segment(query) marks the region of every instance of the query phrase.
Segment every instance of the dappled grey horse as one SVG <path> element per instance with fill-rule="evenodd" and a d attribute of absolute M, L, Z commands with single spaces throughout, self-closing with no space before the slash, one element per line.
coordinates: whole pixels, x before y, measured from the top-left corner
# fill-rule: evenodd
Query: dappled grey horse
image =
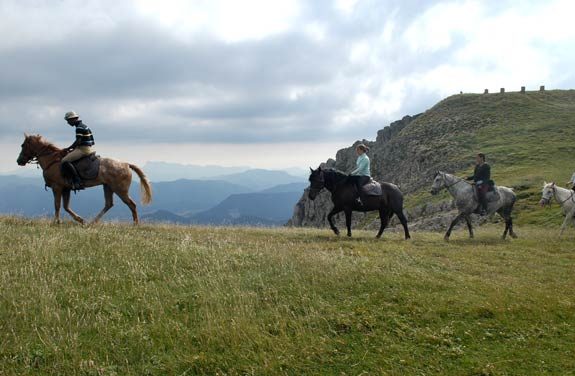
<path fill-rule="evenodd" d="M 445 235 L 445 240 L 449 240 L 453 228 L 461 219 L 465 219 L 469 232 L 470 238 L 474 237 L 470 215 L 476 212 L 479 205 L 474 184 L 458 177 L 444 172 L 437 172 L 432 185 L 431 193 L 435 195 L 445 188 L 453 197 L 459 213 L 453 220 L 448 229 Z M 492 214 L 496 212 L 505 220 L 505 229 L 502 238 L 505 239 L 508 233 L 513 239 L 518 236 L 514 233 L 511 213 L 516 200 L 516 196 L 512 189 L 505 187 L 499 186 L 495 188 L 495 192 L 490 192 L 487 194 L 488 204 L 487 210 L 488 214 Z"/>

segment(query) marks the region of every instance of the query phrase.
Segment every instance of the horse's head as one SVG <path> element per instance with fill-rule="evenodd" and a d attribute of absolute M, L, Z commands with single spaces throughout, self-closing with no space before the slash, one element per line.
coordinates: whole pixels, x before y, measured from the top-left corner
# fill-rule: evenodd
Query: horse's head
<path fill-rule="evenodd" d="M 544 186 L 542 192 L 542 197 L 539 203 L 542 207 L 551 205 L 551 201 L 555 194 L 556 189 L 556 185 L 554 182 L 550 183 L 544 182 Z"/>
<path fill-rule="evenodd" d="M 38 136 L 35 136 L 24 134 L 25 138 L 23 143 L 21 146 L 21 151 L 17 159 L 17 165 L 24 166 L 37 156 L 37 151 L 35 147 L 35 138 Z"/>
<path fill-rule="evenodd" d="M 313 170 L 310 166 L 310 171 L 311 171 L 309 179 L 310 183 L 310 186 L 308 195 L 309 199 L 314 200 L 322 189 L 325 187 L 325 180 L 323 171 L 320 165 L 317 170 Z"/>
<path fill-rule="evenodd" d="M 434 178 L 430 193 L 433 195 L 437 195 L 446 185 L 445 177 L 445 173 L 441 172 L 442 171 L 437 171 Z"/>

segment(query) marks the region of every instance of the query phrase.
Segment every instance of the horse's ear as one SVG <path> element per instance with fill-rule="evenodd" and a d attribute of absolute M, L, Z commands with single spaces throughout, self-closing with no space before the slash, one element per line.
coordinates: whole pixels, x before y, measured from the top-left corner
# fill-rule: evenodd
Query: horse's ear
<path fill-rule="evenodd" d="M 554 182 L 552 182 L 552 186 L 555 187 L 556 183 Z"/>
<path fill-rule="evenodd" d="M 322 169 L 321 164 L 318 168 L 318 171 L 322 171 Z"/>
<path fill-rule="evenodd" d="M 314 172 L 313 168 L 309 167 L 311 173 L 312 172 L 313 173 Z"/>
<path fill-rule="evenodd" d="M 24 133 L 24 137 L 27 139 L 29 136 L 25 131 Z"/>

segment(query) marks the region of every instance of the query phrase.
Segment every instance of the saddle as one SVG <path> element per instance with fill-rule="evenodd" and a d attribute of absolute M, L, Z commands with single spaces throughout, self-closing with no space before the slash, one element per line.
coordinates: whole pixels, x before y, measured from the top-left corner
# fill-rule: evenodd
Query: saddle
<path fill-rule="evenodd" d="M 380 183 L 372 179 L 362 187 L 362 193 L 367 196 L 381 196 L 382 194 L 382 189 Z"/>
<path fill-rule="evenodd" d="M 496 186 L 491 184 L 489 185 L 489 189 L 485 194 L 485 198 L 488 203 L 495 202 L 499 200 L 500 199 L 500 195 L 498 190 Z M 479 202 L 477 190 L 474 190 L 474 199 L 478 202 Z"/>
<path fill-rule="evenodd" d="M 96 179 L 99 173 L 100 163 L 101 159 L 99 155 L 96 155 L 96 153 L 92 153 L 73 162 L 72 163 L 77 172 L 79 176 L 82 180 L 91 180 Z"/>

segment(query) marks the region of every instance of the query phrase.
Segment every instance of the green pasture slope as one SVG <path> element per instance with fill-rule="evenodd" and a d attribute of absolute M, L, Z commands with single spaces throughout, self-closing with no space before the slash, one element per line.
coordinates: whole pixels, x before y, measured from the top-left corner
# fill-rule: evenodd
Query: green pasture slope
<path fill-rule="evenodd" d="M 316 375 L 520 375 L 575 375 L 575 230 L 570 229 L 562 241 L 556 238 L 557 229 L 518 228 L 519 240 L 500 241 L 501 227 L 482 227 L 476 240 L 467 240 L 463 231 L 455 233 L 451 243 L 442 242 L 442 234 L 416 233 L 412 241 L 403 241 L 399 233 L 387 234 L 385 240 L 375 241 L 372 232 L 356 231 L 356 239 L 336 238 L 326 230 L 292 229 L 241 229 L 114 225 L 86 227 L 70 224 L 55 226 L 43 221 L 2 218 L 0 222 L 0 375 Z"/>
<path fill-rule="evenodd" d="M 462 128 L 450 133 L 446 131 L 437 139 L 430 140 L 431 143 L 447 142 L 448 145 L 458 145 L 455 149 L 461 152 L 445 156 L 456 163 L 466 159 L 470 161 L 468 169 L 456 173 L 462 177 L 471 174 L 474 154 L 479 150 L 487 154 L 492 167 L 493 176 L 498 184 L 513 187 L 519 197 L 515 210 L 516 224 L 556 225 L 562 223 L 561 215 L 554 211 L 542 211 L 537 207 L 544 180 L 555 181 L 563 187 L 575 169 L 575 90 L 553 90 L 541 92 L 537 91 L 524 93 L 512 92 L 501 94 L 465 94 L 448 97 L 429 110 L 429 121 L 432 126 L 435 119 L 464 117 L 487 121 L 493 125 L 470 129 Z M 420 191 L 406 197 L 408 207 L 414 206 L 447 198 L 447 194 L 433 198 L 429 193 L 429 185 L 423 187 Z"/>

